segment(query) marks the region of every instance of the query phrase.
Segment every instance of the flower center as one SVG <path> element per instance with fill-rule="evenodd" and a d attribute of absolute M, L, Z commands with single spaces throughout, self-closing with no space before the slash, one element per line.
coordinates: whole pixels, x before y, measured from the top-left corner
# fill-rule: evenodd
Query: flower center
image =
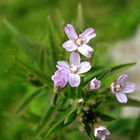
<path fill-rule="evenodd" d="M 78 69 L 78 67 L 77 66 L 72 64 L 70 68 L 70 69 L 74 74 Z"/>
<path fill-rule="evenodd" d="M 82 42 L 82 40 L 79 36 L 79 38 L 77 38 L 75 42 L 76 44 L 76 45 L 80 46 Z"/>
<path fill-rule="evenodd" d="M 121 85 L 120 84 L 116 84 L 114 87 L 115 91 L 117 91 L 117 92 L 121 91 Z"/>

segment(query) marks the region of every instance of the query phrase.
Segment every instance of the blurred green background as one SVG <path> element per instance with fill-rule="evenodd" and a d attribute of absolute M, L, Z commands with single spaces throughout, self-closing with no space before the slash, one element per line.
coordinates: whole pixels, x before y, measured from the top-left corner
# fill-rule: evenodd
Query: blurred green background
<path fill-rule="evenodd" d="M 140 0 L 85 0 L 81 1 L 77 0 L 27 0 L 0 0 L 0 140 L 22 140 L 29 139 L 28 136 L 31 133 L 28 128 L 32 125 L 32 122 L 18 120 L 12 124 L 12 120 L 9 121 L 10 115 L 14 112 L 16 107 L 24 96 L 28 92 L 33 89 L 27 89 L 25 76 L 24 78 L 19 71 L 23 71 L 17 65 L 14 61 L 12 56 L 18 56 L 24 58 L 24 55 L 11 35 L 4 25 L 2 20 L 6 19 L 12 23 L 26 38 L 38 44 L 43 44 L 46 33 L 46 20 L 48 15 L 52 16 L 52 21 L 54 22 L 56 27 L 63 33 L 63 27 L 65 23 L 72 23 L 76 20 L 77 14 L 77 6 L 79 2 L 83 5 L 83 11 L 85 27 L 89 27 L 90 26 L 95 28 L 97 36 L 94 42 L 99 43 L 110 43 L 125 39 L 126 38 L 133 35 L 135 31 L 140 23 Z M 35 103 L 34 107 L 36 112 L 39 108 Z M 74 140 L 74 138 L 69 136 L 69 139 Z M 82 137 L 82 133 L 78 138 Z"/>

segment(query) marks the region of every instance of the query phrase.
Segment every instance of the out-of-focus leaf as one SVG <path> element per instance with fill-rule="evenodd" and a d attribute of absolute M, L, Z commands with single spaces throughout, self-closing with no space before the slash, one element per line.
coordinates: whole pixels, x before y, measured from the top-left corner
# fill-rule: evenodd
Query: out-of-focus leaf
<path fill-rule="evenodd" d="M 35 136 L 33 137 L 36 137 L 41 133 L 48 122 L 48 121 L 52 115 L 52 114 L 55 115 L 54 110 L 55 112 L 55 108 L 52 106 L 50 106 L 49 109 L 48 108 L 42 116 L 38 124 L 35 132 Z"/>
<path fill-rule="evenodd" d="M 134 129 L 132 130 L 131 135 L 131 140 L 138 140 L 138 139 L 140 135 L 140 113 L 135 123 Z"/>
<path fill-rule="evenodd" d="M 77 110 L 72 110 L 66 117 L 64 121 L 64 125 L 66 125 L 70 123 L 75 120 L 75 119 L 77 115 Z"/>
<path fill-rule="evenodd" d="M 120 103 L 116 100 L 115 102 L 114 99 L 110 98 L 106 98 L 109 99 L 110 99 L 109 105 L 110 104 L 118 106 L 127 106 L 136 107 L 140 108 L 140 101 L 138 100 L 133 99 L 129 98 L 128 97 L 128 102 L 126 103 Z"/>
<path fill-rule="evenodd" d="M 51 83 L 51 80 L 43 73 L 37 69 L 33 67 L 33 66 L 23 62 L 21 60 L 17 59 L 16 60 L 18 63 L 19 64 L 24 67 L 24 68 L 30 72 L 35 76 L 37 76 L 35 77 L 39 79 L 37 80 L 39 80 L 45 84 L 48 85 L 48 83 Z"/>
<path fill-rule="evenodd" d="M 94 137 L 92 128 L 85 122 L 84 123 L 85 128 L 87 135 L 91 138 L 89 139 L 94 140 Z"/>
<path fill-rule="evenodd" d="M 17 108 L 16 112 L 16 116 L 20 114 L 33 100 L 39 95 L 41 95 L 39 93 L 45 88 L 40 88 L 34 92 L 29 96 L 23 100 L 19 107 Z"/>
<path fill-rule="evenodd" d="M 101 112 L 96 111 L 98 112 L 96 112 L 97 117 L 100 117 L 102 121 L 114 121 L 115 119 L 115 118 L 109 115 L 105 114 Z"/>
<path fill-rule="evenodd" d="M 64 125 L 64 121 L 66 116 L 65 116 L 60 119 L 53 125 L 52 126 L 48 131 L 46 135 L 46 137 L 50 136 L 52 133 L 59 129 L 61 129 L 65 127 L 67 125 Z"/>
<path fill-rule="evenodd" d="M 77 13 L 77 28 L 82 32 L 83 31 L 84 23 L 83 13 L 82 4 L 80 3 L 79 2 L 78 6 L 77 10 L 78 8 Z"/>
<path fill-rule="evenodd" d="M 22 36 L 16 29 L 13 25 L 6 20 L 4 20 L 4 23 L 6 26 L 10 31 L 15 38 L 19 44 L 19 45 L 21 48 L 32 62 L 37 62 L 38 64 L 38 54 L 39 50 L 41 47 L 40 45 L 34 44 L 29 41 Z"/>
<path fill-rule="evenodd" d="M 55 68 L 56 63 L 58 60 L 60 53 L 61 44 L 60 37 L 57 31 L 54 26 L 50 17 L 51 16 L 48 16 L 47 21 L 47 31 L 46 44 L 47 42 L 46 47 L 47 45 L 51 55 L 51 62 L 54 68 Z"/>
<path fill-rule="evenodd" d="M 47 61 L 48 57 L 47 59 L 47 54 L 46 47 L 41 47 L 39 53 L 39 66 L 41 70 L 47 72 L 48 71 L 47 66 L 48 62 Z"/>
<path fill-rule="evenodd" d="M 128 98 L 128 103 L 125 105 L 129 106 L 140 107 L 140 101 L 138 100 Z"/>

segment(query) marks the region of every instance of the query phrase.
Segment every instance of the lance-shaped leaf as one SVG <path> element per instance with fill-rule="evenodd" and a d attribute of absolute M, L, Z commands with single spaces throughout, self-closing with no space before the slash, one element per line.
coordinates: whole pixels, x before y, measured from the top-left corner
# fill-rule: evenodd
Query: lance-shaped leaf
<path fill-rule="evenodd" d="M 96 77 L 96 78 L 103 74 L 103 73 L 107 73 L 105 72 L 110 71 L 110 67 L 104 68 L 102 67 L 98 69 L 94 68 L 92 68 L 91 72 L 88 74 L 87 74 L 86 78 L 85 76 L 82 83 L 83 87 L 85 85 L 91 80 Z"/>
<path fill-rule="evenodd" d="M 13 25 L 6 20 L 4 20 L 4 24 L 6 25 L 7 29 L 9 29 L 9 30 L 12 34 L 18 43 L 20 47 L 25 53 L 32 62 L 37 62 L 38 64 L 38 54 L 39 50 L 41 47 L 40 45 L 34 44 L 29 41 L 22 36 L 16 29 Z"/>
<path fill-rule="evenodd" d="M 40 95 L 39 93 L 42 91 L 43 91 L 44 88 L 40 88 L 34 92 L 29 96 L 24 99 L 23 100 L 22 102 L 17 109 L 15 115 L 17 116 L 30 104 L 36 97 Z"/>
<path fill-rule="evenodd" d="M 77 13 L 77 28 L 82 32 L 83 31 L 84 23 L 83 13 L 82 4 L 80 3 L 79 2 L 78 6 L 77 10 L 78 8 Z"/>
<path fill-rule="evenodd" d="M 72 110 L 66 117 L 64 121 L 64 125 L 70 124 L 73 120 L 74 121 L 77 115 L 77 110 L 75 109 L 76 110 Z"/>
<path fill-rule="evenodd" d="M 89 136 L 91 140 L 94 140 L 94 136 L 92 128 L 89 126 L 87 122 L 84 122 L 84 126 L 87 134 Z"/>
<path fill-rule="evenodd" d="M 88 75 L 83 81 L 83 85 L 87 84 L 90 80 L 96 77 L 97 79 L 102 80 L 102 85 L 106 84 L 106 85 L 110 84 L 113 80 L 115 80 L 116 77 L 122 72 L 127 69 L 136 64 L 137 63 L 125 63 L 127 64 L 123 64 L 115 66 L 109 66 L 105 68 L 102 68 L 102 67 L 98 69 L 95 69 L 95 72 L 93 67 L 93 72 Z"/>
<path fill-rule="evenodd" d="M 51 78 L 49 78 L 43 73 L 41 71 L 34 67 L 33 66 L 21 61 L 22 60 L 16 59 L 15 59 L 17 62 L 19 64 L 24 68 L 30 72 L 37 78 L 39 79 L 37 80 L 39 80 L 45 84 L 49 85 L 48 84 L 48 83 L 52 83 L 50 79 Z"/>
<path fill-rule="evenodd" d="M 128 97 L 128 102 L 125 104 L 120 104 L 119 102 L 115 101 L 114 100 L 111 96 L 111 99 L 110 97 L 108 98 L 107 96 L 107 101 L 109 99 L 110 100 L 109 104 L 117 106 L 122 106 L 120 107 L 125 106 L 136 107 L 140 108 L 140 101 L 138 100 L 133 99 L 129 98 Z"/>
<path fill-rule="evenodd" d="M 61 129 L 65 127 L 67 125 L 64 125 L 64 121 L 66 116 L 65 116 L 60 119 L 54 124 L 52 126 L 48 131 L 46 135 L 46 137 L 50 136 L 51 134 L 59 129 Z"/>
<path fill-rule="evenodd" d="M 116 77 L 117 79 L 119 75 L 125 70 L 136 64 L 137 63 L 128 63 L 119 65 L 115 66 L 112 66 L 111 69 L 100 76 L 99 79 L 102 80 L 102 85 L 104 85 L 104 87 L 110 86 L 111 83 L 116 80 Z"/>
<path fill-rule="evenodd" d="M 45 129 L 46 125 L 46 124 L 50 122 L 51 118 L 53 119 L 55 117 L 52 117 L 52 115 L 55 116 L 56 114 L 55 110 L 56 112 L 56 108 L 55 108 L 52 106 L 51 106 L 48 108 L 47 109 L 43 115 L 42 116 L 38 124 L 36 129 L 34 138 L 38 137 L 43 130 Z"/>
<path fill-rule="evenodd" d="M 98 111 L 96 113 L 96 117 L 102 118 L 100 119 L 103 121 L 114 121 L 115 119 L 115 118 L 111 116 Z"/>
<path fill-rule="evenodd" d="M 58 60 L 60 53 L 61 44 L 60 37 L 56 29 L 53 24 L 51 19 L 50 16 L 48 16 L 47 21 L 47 33 L 46 42 L 47 40 L 46 44 L 47 42 L 46 46 L 48 46 L 49 51 L 51 55 L 51 63 L 53 64 L 53 68 L 55 65 L 57 60 Z"/>
<path fill-rule="evenodd" d="M 138 139 L 140 135 L 140 112 L 138 117 L 139 118 L 137 118 L 133 129 L 131 133 L 131 140 L 138 140 Z"/>

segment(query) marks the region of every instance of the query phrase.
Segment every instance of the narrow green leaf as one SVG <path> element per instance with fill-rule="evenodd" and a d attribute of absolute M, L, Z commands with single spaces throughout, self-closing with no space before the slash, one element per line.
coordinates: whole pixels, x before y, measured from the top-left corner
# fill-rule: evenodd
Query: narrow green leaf
<path fill-rule="evenodd" d="M 35 137 L 37 137 L 39 135 L 46 125 L 46 124 L 52 115 L 53 113 L 55 116 L 54 112 L 56 108 L 55 108 L 52 106 L 51 106 L 48 108 L 47 109 L 43 115 L 42 116 L 37 126 L 36 133 L 35 132 Z"/>
<path fill-rule="evenodd" d="M 77 27 L 82 33 L 84 25 L 83 11 L 82 4 L 80 3 L 79 2 L 78 6 L 77 10 L 78 8 L 77 13 Z"/>
<path fill-rule="evenodd" d="M 45 88 L 39 88 L 39 89 L 32 93 L 31 95 L 24 99 L 23 100 L 19 107 L 17 109 L 15 114 L 16 114 L 17 117 L 30 103 L 39 95 L 41 95 L 39 93 Z"/>
<path fill-rule="evenodd" d="M 137 63 L 125 63 L 127 64 L 123 64 L 115 66 L 109 66 L 105 68 L 104 68 L 95 69 L 95 72 L 93 67 L 93 72 L 91 73 L 87 76 L 86 77 L 85 79 L 84 77 L 83 84 L 84 85 L 85 85 L 92 79 L 96 77 L 98 79 L 103 80 L 102 85 L 104 85 L 104 83 L 109 83 L 113 81 L 111 80 L 115 80 L 116 77 L 122 72 L 132 66 L 136 64 Z"/>
<path fill-rule="evenodd" d="M 98 78 L 101 80 L 102 80 L 102 86 L 103 84 L 106 88 L 109 84 L 109 87 L 111 83 L 117 79 L 115 78 L 119 78 L 117 77 L 125 70 L 136 64 L 137 63 L 127 63 L 125 64 L 118 65 L 116 66 L 112 66 L 108 72 L 107 70 L 104 74 L 103 73 L 101 77 Z"/>
<path fill-rule="evenodd" d="M 46 41 L 48 48 L 50 49 L 51 57 L 51 61 L 52 59 L 51 63 L 53 64 L 53 68 L 55 66 L 60 54 L 60 50 L 61 46 L 60 48 L 61 44 L 60 37 L 56 29 L 53 24 L 51 19 L 50 16 L 48 16 L 47 21 L 47 34 L 48 32 L 47 36 L 46 40 L 47 38 L 47 43 Z"/>
<path fill-rule="evenodd" d="M 138 100 L 128 98 L 128 103 L 125 105 L 129 106 L 140 107 L 140 101 Z"/>
<path fill-rule="evenodd" d="M 101 112 L 98 112 L 97 110 L 96 115 L 97 117 L 101 118 L 102 121 L 114 121 L 115 119 L 115 118 L 109 115 L 105 114 Z"/>
<path fill-rule="evenodd" d="M 131 140 L 138 140 L 138 139 L 140 135 L 140 113 L 135 123 L 134 128 L 131 133 Z"/>
<path fill-rule="evenodd" d="M 40 45 L 34 44 L 29 41 L 22 36 L 11 23 L 6 20 L 3 21 L 5 25 L 9 30 L 15 38 L 21 48 L 32 62 L 38 62 L 38 54 L 39 50 L 41 47 Z"/>
<path fill-rule="evenodd" d="M 110 104 L 118 106 L 125 106 L 136 107 L 140 108 L 140 101 L 138 100 L 133 99 L 129 98 L 128 97 L 128 102 L 124 104 L 122 103 L 120 103 L 116 101 L 113 100 L 115 99 L 109 98 L 106 99 L 110 99 L 109 105 Z"/>
<path fill-rule="evenodd" d="M 89 72 L 91 73 L 87 74 L 86 78 L 85 76 L 82 83 L 83 86 L 87 84 L 88 82 L 94 78 L 99 76 L 103 73 L 105 73 L 105 72 L 110 70 L 110 67 L 106 67 L 108 68 L 98 68 L 100 69 L 93 68 L 92 71 L 94 72 Z M 94 71 L 94 69 L 95 69 L 95 70 Z"/>
<path fill-rule="evenodd" d="M 46 137 L 50 136 L 52 133 L 59 129 L 61 129 L 65 127 L 67 125 L 64 125 L 64 121 L 66 116 L 63 117 L 56 122 L 48 131 L 46 135 Z"/>
<path fill-rule="evenodd" d="M 94 140 L 94 137 L 92 128 L 85 122 L 84 123 L 85 128 L 87 135 L 91 138 L 89 139 Z"/>
<path fill-rule="evenodd" d="M 41 47 L 39 53 L 39 66 L 42 71 L 47 71 L 47 68 L 46 67 L 48 63 L 47 62 L 47 54 L 46 47 Z"/>
<path fill-rule="evenodd" d="M 23 67 L 30 72 L 35 76 L 37 77 L 35 78 L 37 78 L 42 82 L 46 84 L 51 83 L 52 83 L 50 79 L 51 78 L 49 78 L 43 73 L 31 65 L 28 64 L 21 61 L 22 60 L 16 59 L 15 59 L 17 62 L 19 64 Z"/>
<path fill-rule="evenodd" d="M 77 110 L 72 110 L 66 117 L 64 121 L 64 125 L 70 124 L 73 120 L 74 121 L 77 115 Z"/>

